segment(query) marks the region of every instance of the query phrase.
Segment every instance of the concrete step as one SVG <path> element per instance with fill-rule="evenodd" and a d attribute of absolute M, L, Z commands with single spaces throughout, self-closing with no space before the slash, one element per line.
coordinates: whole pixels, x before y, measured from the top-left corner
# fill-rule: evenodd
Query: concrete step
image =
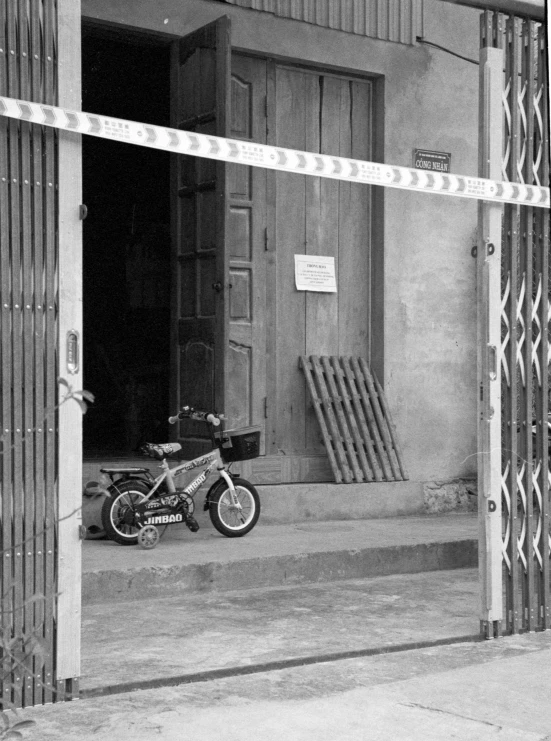
<path fill-rule="evenodd" d="M 195 535 L 180 525 L 169 526 L 155 550 L 145 551 L 136 546 L 120 546 L 110 541 L 100 540 L 85 541 L 83 545 L 83 600 L 86 604 L 154 598 L 186 593 L 233 590 L 313 583 L 477 566 L 477 515 L 455 513 L 446 515 L 414 516 L 359 520 L 344 520 L 296 523 L 285 525 L 267 525 L 262 522 L 244 538 L 228 539 L 218 534 L 202 515 L 200 521 L 202 527 Z"/>

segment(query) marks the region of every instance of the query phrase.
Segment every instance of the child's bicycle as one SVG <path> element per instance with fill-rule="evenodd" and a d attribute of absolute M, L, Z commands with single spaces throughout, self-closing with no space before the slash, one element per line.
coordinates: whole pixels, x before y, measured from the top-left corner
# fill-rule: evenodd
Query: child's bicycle
<path fill-rule="evenodd" d="M 193 515 L 195 509 L 194 496 L 209 476 L 217 472 L 218 477 L 206 495 L 204 510 L 208 510 L 214 527 L 226 537 L 240 537 L 251 531 L 257 522 L 260 514 L 260 499 L 253 484 L 228 471 L 233 462 L 254 458 L 259 455 L 260 427 L 251 427 L 237 430 L 215 431 L 223 419 L 223 415 L 199 411 L 189 407 L 184 407 L 177 415 L 168 419 L 171 424 L 185 418 L 206 422 L 209 426 L 214 448 L 208 453 L 170 468 L 165 457 L 182 449 L 179 443 L 158 444 L 146 443 L 141 449 L 143 453 L 160 461 L 161 474 L 155 478 L 148 468 L 104 468 L 100 470 L 113 481 L 108 488 L 110 496 L 105 498 L 102 508 L 102 525 L 108 537 L 121 545 L 139 544 L 144 549 L 155 548 L 160 538 L 159 527 L 182 522 L 194 533 L 200 528 Z M 202 472 L 183 488 L 177 488 L 175 481 L 176 476 L 200 467 Z"/>

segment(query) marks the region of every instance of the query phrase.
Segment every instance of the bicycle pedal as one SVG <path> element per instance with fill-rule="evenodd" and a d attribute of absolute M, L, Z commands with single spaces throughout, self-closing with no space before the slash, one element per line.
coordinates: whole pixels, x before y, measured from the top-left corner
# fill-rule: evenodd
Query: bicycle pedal
<path fill-rule="evenodd" d="M 199 529 L 199 525 L 197 521 L 192 517 L 188 517 L 185 523 L 188 528 L 189 528 L 191 532 L 197 532 Z"/>

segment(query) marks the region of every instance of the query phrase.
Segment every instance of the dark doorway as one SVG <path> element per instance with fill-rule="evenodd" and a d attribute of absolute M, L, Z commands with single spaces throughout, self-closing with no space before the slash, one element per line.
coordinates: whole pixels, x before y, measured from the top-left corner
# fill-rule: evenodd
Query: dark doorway
<path fill-rule="evenodd" d="M 84 453 L 113 456 L 132 453 L 144 439 L 154 441 L 167 440 L 166 419 L 168 415 L 170 307 L 170 163 L 168 153 L 92 137 L 83 137 L 83 188 L 88 214 L 84 224 L 84 387 L 95 394 L 96 400 L 84 418 Z M 163 125 L 170 123 L 170 47 L 108 31 L 85 27 L 83 31 L 83 110 L 119 118 Z"/>

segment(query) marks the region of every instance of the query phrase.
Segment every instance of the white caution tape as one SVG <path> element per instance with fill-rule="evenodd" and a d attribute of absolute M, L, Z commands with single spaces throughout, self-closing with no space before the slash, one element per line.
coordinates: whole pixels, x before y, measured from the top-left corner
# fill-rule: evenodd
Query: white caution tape
<path fill-rule="evenodd" d="M 93 114 L 68 110 L 48 105 L 28 102 L 0 96 L 0 115 L 73 132 L 149 147 L 165 151 L 300 174 L 444 195 L 546 208 L 550 208 L 550 192 L 549 188 L 420 170 L 328 155 L 293 150 L 272 146 L 196 133 L 149 124 L 145 124 Z"/>

